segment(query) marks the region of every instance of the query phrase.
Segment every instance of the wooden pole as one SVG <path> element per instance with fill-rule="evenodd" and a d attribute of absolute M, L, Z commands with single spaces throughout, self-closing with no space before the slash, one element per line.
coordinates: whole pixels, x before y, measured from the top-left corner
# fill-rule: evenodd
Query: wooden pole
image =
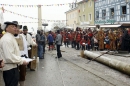
<path fill-rule="evenodd" d="M 101 56 L 98 58 L 95 57 L 98 57 L 100 55 L 86 50 L 84 51 L 84 55 L 92 59 L 94 59 L 95 58 L 97 59 L 94 60 L 97 61 L 108 66 L 118 70 L 126 74 L 130 75 L 130 64 L 124 62 L 114 59 L 104 56 Z"/>

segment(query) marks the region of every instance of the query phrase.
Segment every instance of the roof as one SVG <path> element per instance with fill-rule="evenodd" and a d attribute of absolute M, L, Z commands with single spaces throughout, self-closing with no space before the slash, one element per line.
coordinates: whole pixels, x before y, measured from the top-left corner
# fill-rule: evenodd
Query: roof
<path fill-rule="evenodd" d="M 77 3 L 80 4 L 81 4 L 85 2 L 88 2 L 90 0 L 81 0 Z"/>
<path fill-rule="evenodd" d="M 78 6 L 74 8 L 65 12 L 66 13 L 68 13 L 77 9 L 78 7 Z"/>

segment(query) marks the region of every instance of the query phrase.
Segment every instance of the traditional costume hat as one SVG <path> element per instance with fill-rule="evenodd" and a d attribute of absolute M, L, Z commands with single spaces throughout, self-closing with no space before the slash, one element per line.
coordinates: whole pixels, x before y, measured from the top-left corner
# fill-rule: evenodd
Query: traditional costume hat
<path fill-rule="evenodd" d="M 19 25 L 15 22 L 4 22 L 4 24 L 9 25 Z"/>
<path fill-rule="evenodd" d="M 27 26 L 23 26 L 23 30 L 28 30 Z"/>
<path fill-rule="evenodd" d="M 20 25 L 19 26 L 18 21 L 11 21 L 14 23 L 18 25 L 19 27 L 20 30 L 22 27 L 22 25 Z"/>
<path fill-rule="evenodd" d="M 2 30 L 5 30 L 6 29 L 8 25 L 16 25 L 17 27 L 17 24 L 13 22 L 7 22 L 9 21 L 5 22 L 4 23 L 1 27 Z"/>

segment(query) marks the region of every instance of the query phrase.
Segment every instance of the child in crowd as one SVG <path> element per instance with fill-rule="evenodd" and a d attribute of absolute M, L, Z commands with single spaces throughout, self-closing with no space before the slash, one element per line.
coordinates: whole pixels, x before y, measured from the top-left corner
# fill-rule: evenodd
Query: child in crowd
<path fill-rule="evenodd" d="M 85 41 L 84 36 L 80 42 L 80 44 L 82 48 L 82 50 L 85 50 L 86 40 Z"/>

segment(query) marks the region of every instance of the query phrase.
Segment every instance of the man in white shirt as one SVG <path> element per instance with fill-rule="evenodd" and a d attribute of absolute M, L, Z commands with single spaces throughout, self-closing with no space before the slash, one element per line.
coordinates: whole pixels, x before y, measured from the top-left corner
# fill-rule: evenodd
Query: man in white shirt
<path fill-rule="evenodd" d="M 0 53 L 1 51 L 0 59 L 4 59 L 3 60 L 5 64 L 5 66 L 3 68 L 3 76 L 5 84 L 5 86 L 18 86 L 19 76 L 19 71 L 17 66 L 20 65 L 27 65 L 28 63 L 24 60 L 21 58 L 19 48 L 15 38 L 14 35 L 16 33 L 17 25 L 16 23 L 10 22 L 4 22 L 5 26 L 6 27 L 1 28 L 3 29 L 7 32 L 4 34 L 0 40 Z"/>
<path fill-rule="evenodd" d="M 23 34 L 20 34 L 20 30 L 22 27 L 22 25 L 18 25 L 17 28 L 15 35 L 14 35 L 18 44 L 20 50 L 21 56 L 22 57 L 23 57 L 27 58 L 28 56 L 27 43 L 27 42 Z M 20 86 L 24 86 L 25 79 L 26 73 L 26 65 L 20 65 L 19 68 L 19 72 L 20 76 L 19 81 Z M 17 21 L 13 21 L 13 22 L 18 24 L 18 22 Z"/>
<path fill-rule="evenodd" d="M 28 34 L 28 27 L 27 26 L 23 26 L 23 34 L 26 40 L 27 40 L 27 45 L 28 45 L 28 56 L 29 56 L 29 58 L 33 58 L 33 56 L 32 56 L 32 46 L 37 46 L 36 42 L 34 42 L 30 34 Z M 33 61 L 31 63 L 29 63 L 28 67 L 30 68 L 31 71 L 35 71 L 36 64 L 35 61 Z M 34 63 L 33 63 L 34 62 Z"/>

